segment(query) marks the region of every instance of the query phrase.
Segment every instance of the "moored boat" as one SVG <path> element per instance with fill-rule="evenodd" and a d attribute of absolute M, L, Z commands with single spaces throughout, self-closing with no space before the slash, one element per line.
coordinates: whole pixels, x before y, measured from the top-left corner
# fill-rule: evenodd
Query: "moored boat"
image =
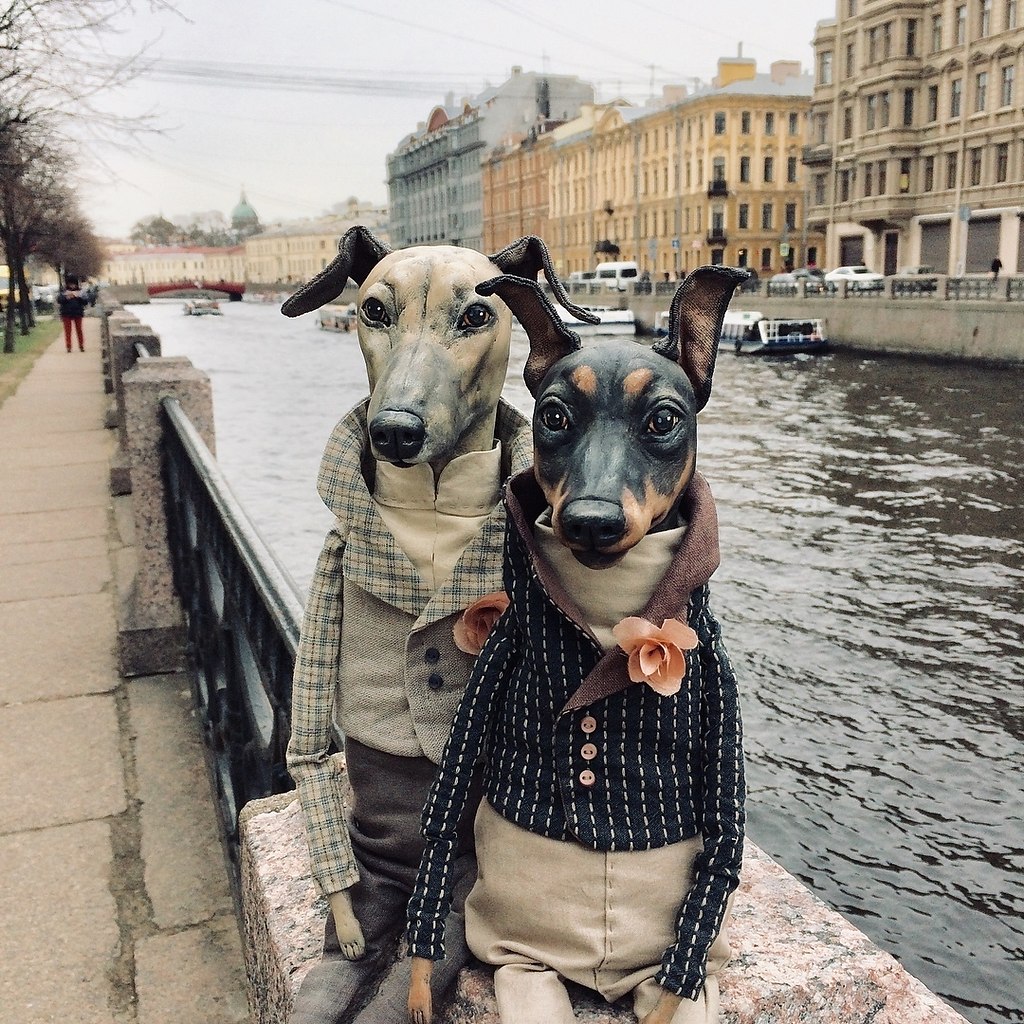
<path fill-rule="evenodd" d="M 573 331 L 582 336 L 588 336 L 614 334 L 636 334 L 636 317 L 631 309 L 620 309 L 604 306 L 582 306 L 582 308 L 599 317 L 599 322 L 595 324 L 585 323 L 577 319 L 560 306 L 556 306 L 563 323 Z"/>
<path fill-rule="evenodd" d="M 799 318 L 767 317 L 759 311 L 730 311 L 726 313 L 718 347 L 732 347 L 738 355 L 780 355 L 800 353 L 817 353 L 827 350 L 828 344 L 824 321 L 820 318 Z"/>
<path fill-rule="evenodd" d="M 186 301 L 183 308 L 184 315 L 223 315 L 218 301 L 214 299 L 197 298 Z"/>
<path fill-rule="evenodd" d="M 317 325 L 321 329 L 348 332 L 355 326 L 357 319 L 356 303 L 352 302 L 346 305 L 327 305 L 319 308 Z"/>

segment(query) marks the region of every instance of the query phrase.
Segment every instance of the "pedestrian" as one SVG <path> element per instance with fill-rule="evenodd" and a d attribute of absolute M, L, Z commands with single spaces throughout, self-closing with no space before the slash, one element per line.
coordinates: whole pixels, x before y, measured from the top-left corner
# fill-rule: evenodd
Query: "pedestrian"
<path fill-rule="evenodd" d="M 1000 271 L 1002 267 L 1002 263 L 998 256 L 992 260 L 991 266 L 992 278 L 993 282 L 997 280 Z"/>
<path fill-rule="evenodd" d="M 80 289 L 78 278 L 70 276 L 65 279 L 64 288 L 59 292 L 57 300 L 60 314 L 62 320 L 67 353 L 72 351 L 72 325 L 74 325 L 80 351 L 85 352 L 82 319 L 88 300 Z"/>

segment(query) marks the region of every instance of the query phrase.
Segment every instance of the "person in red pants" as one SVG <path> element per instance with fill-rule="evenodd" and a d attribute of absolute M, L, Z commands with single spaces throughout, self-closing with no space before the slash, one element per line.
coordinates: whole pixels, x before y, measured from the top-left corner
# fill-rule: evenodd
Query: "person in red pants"
<path fill-rule="evenodd" d="M 72 350 L 72 324 L 74 326 L 80 351 L 84 352 L 84 340 L 82 319 L 88 301 L 80 288 L 78 279 L 74 277 L 67 277 L 63 289 L 59 292 L 57 301 L 60 315 L 62 320 L 66 348 L 69 354 Z"/>

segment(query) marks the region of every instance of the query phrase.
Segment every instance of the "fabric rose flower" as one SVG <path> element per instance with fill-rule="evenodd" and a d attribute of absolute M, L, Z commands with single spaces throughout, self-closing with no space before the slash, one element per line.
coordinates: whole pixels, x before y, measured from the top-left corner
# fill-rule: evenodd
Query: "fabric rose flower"
<path fill-rule="evenodd" d="M 454 642 L 461 651 L 475 656 L 480 653 L 489 634 L 497 621 L 511 602 L 504 591 L 496 591 L 482 597 L 466 608 L 463 614 L 453 627 Z"/>
<path fill-rule="evenodd" d="M 645 682 L 661 695 L 670 696 L 678 692 L 686 671 L 685 651 L 698 647 L 698 637 L 694 630 L 676 618 L 665 619 L 660 627 L 640 617 L 631 616 L 623 619 L 613 627 L 612 632 L 619 645 L 628 655 L 628 674 L 632 682 Z"/>

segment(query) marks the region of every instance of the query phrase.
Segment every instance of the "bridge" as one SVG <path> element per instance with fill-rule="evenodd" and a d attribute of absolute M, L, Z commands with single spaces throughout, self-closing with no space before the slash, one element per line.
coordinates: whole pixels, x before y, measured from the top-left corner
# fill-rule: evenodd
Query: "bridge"
<path fill-rule="evenodd" d="M 222 280 L 215 281 L 201 280 L 184 280 L 161 283 L 146 284 L 147 291 L 150 296 L 172 293 L 219 292 L 229 295 L 229 301 L 241 301 L 246 288 L 244 282 L 229 282 Z"/>

